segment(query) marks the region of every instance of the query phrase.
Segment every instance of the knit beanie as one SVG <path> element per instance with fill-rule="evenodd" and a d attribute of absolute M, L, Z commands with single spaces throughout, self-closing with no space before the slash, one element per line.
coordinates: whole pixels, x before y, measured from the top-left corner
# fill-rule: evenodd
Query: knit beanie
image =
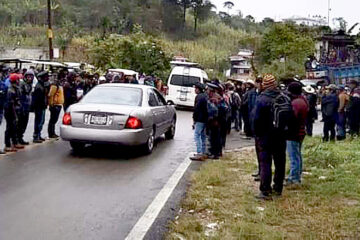
<path fill-rule="evenodd" d="M 277 83 L 275 77 L 271 74 L 266 74 L 263 79 L 262 82 L 262 86 L 264 90 L 269 88 L 273 88 L 277 86 Z"/>

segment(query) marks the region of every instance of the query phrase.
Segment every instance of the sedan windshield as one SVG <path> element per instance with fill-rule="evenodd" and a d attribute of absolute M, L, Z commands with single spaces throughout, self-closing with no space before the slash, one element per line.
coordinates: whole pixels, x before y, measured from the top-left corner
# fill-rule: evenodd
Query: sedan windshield
<path fill-rule="evenodd" d="M 136 106 L 140 106 L 142 101 L 142 90 L 137 88 L 119 87 L 99 87 L 95 88 L 86 95 L 81 102 L 83 103 L 100 104 L 110 104 L 119 105 Z"/>

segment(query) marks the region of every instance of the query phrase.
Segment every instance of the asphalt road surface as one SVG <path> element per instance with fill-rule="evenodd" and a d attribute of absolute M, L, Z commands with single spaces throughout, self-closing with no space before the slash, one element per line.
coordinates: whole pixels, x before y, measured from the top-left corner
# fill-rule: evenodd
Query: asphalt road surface
<path fill-rule="evenodd" d="M 17 153 L 0 157 L 0 240 L 45 239 L 124 239 L 172 175 L 189 153 L 195 150 L 193 139 L 191 112 L 185 111 L 178 111 L 177 133 L 174 140 L 170 141 L 159 139 L 153 154 L 144 157 L 136 148 L 130 148 L 107 146 L 88 147 L 81 155 L 74 155 L 67 142 L 60 141 L 48 141 L 44 144 L 32 145 Z M 234 132 L 228 139 L 228 148 L 233 149 L 253 144 L 253 142 L 240 139 L 238 133 Z M 148 239 L 157 239 L 167 227 L 152 226 L 153 232 L 146 235 Z M 156 220 L 164 226 L 169 218 L 170 213 L 163 209 L 159 217 L 166 220 Z M 33 117 L 32 115 L 25 139 L 30 141 L 33 129 Z M 166 207 L 174 210 L 173 204 L 178 204 L 180 199 L 172 197 Z M 181 198 L 186 189 L 186 184 L 178 184 L 184 186 L 173 193 Z M 193 171 L 197 163 L 193 163 L 188 171 Z M 43 136 L 47 137 L 45 124 Z M 191 175 L 187 173 L 182 181 Z M 4 133 L 4 123 L 0 130 Z M 3 146 L 3 134 L 0 141 Z"/>

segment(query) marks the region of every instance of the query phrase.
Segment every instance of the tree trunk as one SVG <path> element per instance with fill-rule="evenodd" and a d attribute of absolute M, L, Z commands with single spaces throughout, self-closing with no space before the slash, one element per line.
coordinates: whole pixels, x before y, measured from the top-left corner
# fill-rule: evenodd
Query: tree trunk
<path fill-rule="evenodd" d="M 196 33 L 197 32 L 198 18 L 197 14 L 195 12 L 194 17 L 194 32 Z"/>

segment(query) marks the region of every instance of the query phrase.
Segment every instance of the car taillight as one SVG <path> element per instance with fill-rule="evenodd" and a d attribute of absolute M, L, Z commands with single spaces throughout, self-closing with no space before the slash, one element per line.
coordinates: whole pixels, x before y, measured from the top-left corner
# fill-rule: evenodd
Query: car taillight
<path fill-rule="evenodd" d="M 137 129 L 142 128 L 142 124 L 141 120 L 137 119 L 139 118 L 133 117 L 130 116 L 127 121 L 125 128 L 133 129 Z"/>
<path fill-rule="evenodd" d="M 71 117 L 70 113 L 65 113 L 63 117 L 63 125 L 71 125 Z"/>

